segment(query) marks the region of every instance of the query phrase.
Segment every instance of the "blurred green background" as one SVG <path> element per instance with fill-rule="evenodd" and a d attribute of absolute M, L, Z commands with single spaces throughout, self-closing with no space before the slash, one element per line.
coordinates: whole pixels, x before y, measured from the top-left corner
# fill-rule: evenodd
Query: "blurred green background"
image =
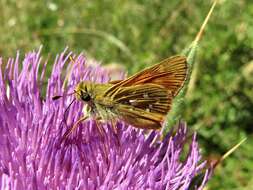
<path fill-rule="evenodd" d="M 21 50 L 21 54 L 37 48 L 43 43 L 43 54 L 47 57 L 49 53 L 52 58 L 67 46 L 76 53 L 83 52 L 88 56 L 96 59 L 104 64 L 116 63 L 123 64 L 130 74 L 134 73 L 147 66 L 155 63 L 168 56 L 181 53 L 192 42 L 200 27 L 211 5 L 212 1 L 192 0 L 140 0 L 132 1 L 122 0 L 118 1 L 108 0 L 103 1 L 95 0 L 58 1 L 0 0 L 0 55 L 6 58 L 15 55 L 17 50 Z M 184 117 L 191 129 L 197 130 L 203 153 L 208 159 L 218 158 L 244 137 L 248 137 L 248 140 L 215 170 L 214 176 L 208 185 L 208 189 L 233 189 L 244 190 L 253 189 L 253 97 L 253 0 L 221 0 L 215 9 L 199 47 L 192 78 L 186 98 L 186 108 L 184 112 Z"/>

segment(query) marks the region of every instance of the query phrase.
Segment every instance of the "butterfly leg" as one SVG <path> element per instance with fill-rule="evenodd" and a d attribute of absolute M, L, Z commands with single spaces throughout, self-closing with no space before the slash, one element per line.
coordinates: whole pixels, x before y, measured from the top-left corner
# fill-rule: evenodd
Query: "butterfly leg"
<path fill-rule="evenodd" d="M 103 154 L 103 157 L 106 158 L 106 162 L 109 163 L 109 156 L 108 158 L 110 146 L 107 142 L 109 142 L 104 139 L 107 138 L 105 129 L 103 128 L 101 120 L 103 119 L 99 116 L 97 116 L 94 120 L 96 124 L 96 126 L 98 130 L 98 132 L 101 138 L 99 139 L 104 142 L 100 144 L 102 145 L 100 146 L 103 146 L 102 150 L 101 150 Z"/>
<path fill-rule="evenodd" d="M 89 116 L 84 116 L 82 117 L 70 128 L 65 132 L 63 136 L 63 140 L 67 138 L 67 136 L 68 138 L 70 134 L 77 128 L 79 123 L 86 120 Z"/>
<path fill-rule="evenodd" d="M 116 139 L 118 147 L 122 146 L 121 145 L 119 137 L 118 130 L 117 132 L 116 120 L 110 120 L 111 126 L 113 130 L 113 134 Z"/>
<path fill-rule="evenodd" d="M 97 129 L 98 129 L 99 133 L 101 136 L 102 137 L 104 137 L 106 133 L 102 125 L 101 118 L 102 120 L 102 118 L 98 116 L 99 117 L 96 117 L 95 121 Z"/>
<path fill-rule="evenodd" d="M 111 126 L 113 130 L 114 134 L 118 135 L 117 134 L 117 129 L 116 124 L 116 120 L 112 120 L 110 121 L 111 125 Z"/>

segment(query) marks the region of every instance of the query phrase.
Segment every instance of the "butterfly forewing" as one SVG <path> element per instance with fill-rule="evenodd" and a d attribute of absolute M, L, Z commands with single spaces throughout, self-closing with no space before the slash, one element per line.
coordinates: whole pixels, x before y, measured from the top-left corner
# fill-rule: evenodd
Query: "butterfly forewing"
<path fill-rule="evenodd" d="M 187 72 L 187 68 L 186 57 L 182 56 L 174 56 L 169 58 L 168 58 L 155 65 L 140 72 L 132 76 L 125 80 L 120 81 L 113 86 L 114 87 L 109 88 L 105 94 L 105 96 L 111 96 L 116 93 L 117 93 L 119 87 L 128 86 L 151 83 L 160 85 L 167 89 L 171 91 L 173 97 L 177 95 L 178 91 L 180 90 L 183 85 L 186 78 Z"/>

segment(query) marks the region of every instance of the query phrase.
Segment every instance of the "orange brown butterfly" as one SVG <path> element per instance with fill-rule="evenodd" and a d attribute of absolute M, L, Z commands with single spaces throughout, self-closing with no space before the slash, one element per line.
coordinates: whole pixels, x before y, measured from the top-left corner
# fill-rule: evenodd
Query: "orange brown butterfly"
<path fill-rule="evenodd" d="M 177 95 L 184 84 L 187 74 L 187 66 L 186 57 L 182 56 L 172 56 L 151 67 L 147 68 L 124 80 L 112 81 L 106 84 L 101 84 L 85 81 L 78 83 L 73 93 L 76 97 L 76 99 L 86 103 L 87 110 L 87 114 L 81 118 L 69 129 L 65 133 L 63 137 L 66 138 L 78 127 L 79 123 L 89 118 L 93 118 L 95 121 L 104 122 L 102 121 L 110 122 L 114 126 L 118 119 L 137 128 L 148 129 L 160 129 L 164 120 L 172 105 L 172 100 Z M 52 99 L 57 99 L 62 96 L 56 96 Z"/>

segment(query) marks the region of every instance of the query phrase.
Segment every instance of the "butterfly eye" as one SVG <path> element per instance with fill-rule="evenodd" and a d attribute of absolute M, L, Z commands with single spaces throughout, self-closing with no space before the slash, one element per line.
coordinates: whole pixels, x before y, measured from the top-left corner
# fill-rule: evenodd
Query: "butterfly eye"
<path fill-rule="evenodd" d="M 91 100 L 91 98 L 89 94 L 87 92 L 81 91 L 81 96 L 80 97 L 82 100 L 87 102 Z"/>

